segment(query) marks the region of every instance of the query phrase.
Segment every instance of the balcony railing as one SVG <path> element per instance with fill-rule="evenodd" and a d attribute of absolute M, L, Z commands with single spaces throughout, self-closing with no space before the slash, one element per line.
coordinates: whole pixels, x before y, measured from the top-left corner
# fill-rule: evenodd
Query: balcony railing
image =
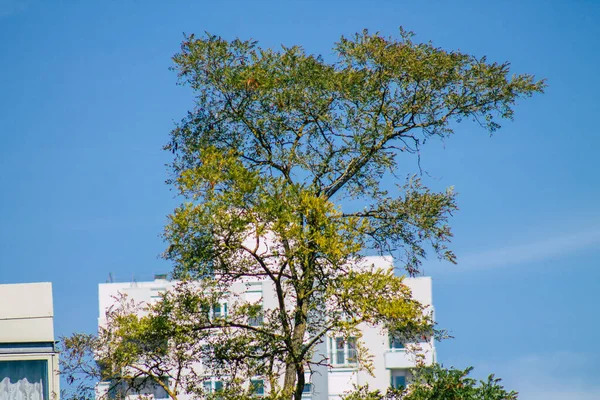
<path fill-rule="evenodd" d="M 412 368 L 416 366 L 418 361 L 422 362 L 428 366 L 434 362 L 434 350 L 429 350 L 421 352 L 416 352 L 408 351 L 405 349 L 392 349 L 385 352 L 384 355 L 385 367 L 388 369 L 393 369 Z"/>

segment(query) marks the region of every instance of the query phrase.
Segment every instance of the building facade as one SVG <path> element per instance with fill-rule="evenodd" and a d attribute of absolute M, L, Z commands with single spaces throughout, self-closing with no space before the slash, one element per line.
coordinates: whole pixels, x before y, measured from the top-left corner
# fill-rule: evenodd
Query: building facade
<path fill-rule="evenodd" d="M 32 283 L 30 284 L 0 284 L 0 400 L 50 400 L 59 398 L 58 355 L 55 349 L 53 318 L 52 283 Z"/>
<path fill-rule="evenodd" d="M 362 334 L 361 340 L 372 356 L 373 375 L 359 368 L 356 355 L 356 340 L 351 337 L 347 340 L 337 337 L 329 337 L 315 350 L 315 358 L 322 359 L 325 355 L 329 360 L 330 366 L 317 366 L 312 375 L 307 377 L 305 388 L 305 398 L 313 400 L 335 400 L 355 387 L 368 384 L 370 388 L 384 391 L 391 386 L 405 386 L 410 380 L 410 369 L 416 366 L 418 361 L 427 364 L 435 363 L 435 347 L 431 338 L 417 344 L 403 343 L 392 340 L 379 327 L 359 326 Z M 176 283 L 159 276 L 153 282 L 109 283 L 99 285 L 99 326 L 106 325 L 105 312 L 112 306 L 119 295 L 124 294 L 136 302 L 151 303 L 161 298 L 161 293 L 170 290 Z M 236 293 L 248 302 L 261 303 L 264 309 L 276 308 L 277 298 L 271 283 L 266 281 L 235 282 L 230 291 Z M 411 288 L 413 298 L 433 312 L 431 278 L 427 277 L 405 278 L 405 283 Z M 372 257 L 367 262 L 380 267 L 389 267 L 391 260 L 381 257 Z M 213 379 L 205 381 L 206 390 L 217 390 L 223 385 L 220 381 Z M 226 317 L 228 310 L 228 304 L 226 299 L 212 311 Z M 258 396 L 264 389 L 264 383 L 257 379 L 255 383 Z M 159 398 L 163 392 L 154 390 L 144 394 Z M 418 352 L 412 351 L 413 347 L 419 348 Z"/>

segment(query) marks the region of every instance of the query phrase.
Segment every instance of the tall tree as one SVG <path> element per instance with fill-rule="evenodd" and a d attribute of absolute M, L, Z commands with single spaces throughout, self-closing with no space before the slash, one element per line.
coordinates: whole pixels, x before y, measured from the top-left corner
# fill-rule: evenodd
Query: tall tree
<path fill-rule="evenodd" d="M 334 47 L 334 59 L 331 63 L 296 46 L 277 50 L 260 48 L 255 41 L 227 40 L 209 34 L 201 38 L 187 37 L 174 61 L 182 84 L 190 86 L 196 95 L 196 105 L 173 131 L 167 149 L 174 153 L 170 181 L 186 201 L 171 216 L 164 235 L 170 246 L 163 256 L 174 263 L 174 276 L 183 282 L 154 305 L 131 305 L 125 301 L 107 314 L 108 321 L 98 336 L 76 335 L 66 340 L 63 371 L 69 380 L 82 375 L 111 381 L 114 389 L 143 390 L 148 379 L 175 399 L 180 391 L 210 398 L 203 375 L 197 375 L 195 366 L 201 363 L 228 383 L 217 396 L 235 399 L 251 396 L 250 378 L 259 375 L 266 379 L 269 398 L 301 399 L 306 374 L 316 365 L 330 362 L 314 356 L 314 348 L 328 336 L 357 337 L 360 365 L 368 370 L 370 361 L 360 342 L 360 324 L 379 326 L 401 341 L 433 333 L 433 322 L 425 307 L 412 299 L 409 289 L 393 271 L 366 266 L 364 254 L 390 254 L 408 275 L 416 275 L 427 252 L 432 251 L 439 257 L 455 263 L 455 256 L 447 246 L 452 236 L 447 219 L 457 207 L 452 189 L 437 193 L 426 187 L 414 172 L 420 172 L 419 150 L 430 138 L 448 138 L 461 120 L 473 120 L 491 133 L 499 128 L 498 119 L 511 118 L 516 100 L 542 91 L 545 84 L 529 75 L 509 75 L 509 64 L 488 63 L 485 59 L 412 41 L 412 33 L 401 30 L 398 39 L 364 32 L 340 40 Z M 251 279 L 269 282 L 277 296 L 276 306 L 263 310 L 259 303 L 244 301 L 230 290 L 233 284 Z M 232 302 L 227 316 L 210 311 L 226 297 Z M 441 382 L 456 376 L 433 371 L 431 375 Z M 164 384 L 167 376 L 176 386 Z"/>
<path fill-rule="evenodd" d="M 255 41 L 227 40 L 217 36 L 187 37 L 173 61 L 181 83 L 193 89 L 196 105 L 173 131 L 167 149 L 174 153 L 170 182 L 186 201 L 172 214 L 164 235 L 170 245 L 164 257 L 174 263 L 174 275 L 181 280 L 200 280 L 214 292 L 224 294 L 235 281 L 260 278 L 273 284 L 278 299 L 276 308 L 264 311 L 260 327 L 250 322 L 260 312 L 256 304 L 240 302 L 227 319 L 197 321 L 196 330 L 210 330 L 212 358 L 232 380 L 259 375 L 270 377 L 285 376 L 281 388 L 273 377 L 270 388 L 274 396 L 301 398 L 306 374 L 315 361 L 312 350 L 329 334 L 349 337 L 359 333 L 357 326 L 362 323 L 380 326 L 399 337 L 431 331 L 431 321 L 421 305 L 412 300 L 402 278 L 389 271 L 361 267 L 365 253 L 391 254 L 409 275 L 416 275 L 427 252 L 432 251 L 439 257 L 455 263 L 455 256 L 447 246 L 452 236 L 447 219 L 457 207 L 452 189 L 437 193 L 426 187 L 414 173 L 420 171 L 419 152 L 428 139 L 450 137 L 461 120 L 473 120 L 491 133 L 500 127 L 497 120 L 512 117 L 516 100 L 543 91 L 544 83 L 527 74 L 509 76 L 509 63 L 495 63 L 456 51 L 446 51 L 430 44 L 414 42 L 412 33 L 401 30 L 398 39 L 364 31 L 335 43 L 333 61 L 307 53 L 302 47 L 262 48 Z M 199 303 L 205 291 L 197 291 Z"/>

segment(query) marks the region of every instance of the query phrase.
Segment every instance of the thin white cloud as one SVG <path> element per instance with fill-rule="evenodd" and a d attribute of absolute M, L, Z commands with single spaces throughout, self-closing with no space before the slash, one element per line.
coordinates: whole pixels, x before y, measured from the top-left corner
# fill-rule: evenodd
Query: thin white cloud
<path fill-rule="evenodd" d="M 505 265 L 515 265 L 527 262 L 541 261 L 549 258 L 558 257 L 596 246 L 600 246 L 600 229 L 599 229 L 564 235 L 559 235 L 541 240 L 477 253 L 459 256 L 458 262 L 460 267 L 479 268 L 504 266 Z"/>
<path fill-rule="evenodd" d="M 527 355 L 499 364 L 478 366 L 475 371 L 480 373 L 493 372 L 502 379 L 502 383 L 506 389 L 519 391 L 519 400 L 600 400 L 600 383 L 594 378 L 595 374 L 593 370 L 594 359 L 590 354 L 570 352 L 555 352 L 546 354 Z"/>

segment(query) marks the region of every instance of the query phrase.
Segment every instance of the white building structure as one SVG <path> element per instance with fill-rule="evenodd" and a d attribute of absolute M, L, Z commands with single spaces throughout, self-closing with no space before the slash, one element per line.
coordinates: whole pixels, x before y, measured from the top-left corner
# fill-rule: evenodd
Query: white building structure
<path fill-rule="evenodd" d="M 309 383 L 305 386 L 305 396 L 307 400 L 335 400 L 355 387 L 368 384 L 371 390 L 377 389 L 384 391 L 391 386 L 404 386 L 410 381 L 409 370 L 417 365 L 417 358 L 426 365 L 435 362 L 435 346 L 432 338 L 418 344 L 402 343 L 390 339 L 387 334 L 377 327 L 366 326 L 360 326 L 362 336 L 361 340 L 372 355 L 373 375 L 358 367 L 356 357 L 356 346 L 352 339 L 345 341 L 341 338 L 329 337 L 316 350 L 316 357 L 325 354 L 329 359 L 331 367 L 317 367 L 311 377 L 306 376 Z M 167 280 L 164 275 L 157 275 L 155 281 L 123 283 L 107 283 L 99 285 L 99 327 L 106 324 L 106 312 L 115 302 L 115 298 L 124 293 L 133 301 L 151 303 L 160 298 L 160 294 L 171 289 L 177 282 Z M 229 291 L 241 295 L 247 302 L 262 302 L 263 309 L 275 308 L 278 300 L 270 281 L 236 282 Z M 413 298 L 433 312 L 431 277 L 406 278 L 404 282 L 411 288 Z M 391 268 L 390 259 L 383 257 L 368 257 L 368 264 L 381 268 Z M 215 312 L 227 315 L 228 305 L 225 300 Z M 222 383 L 212 380 L 208 385 L 218 390 Z M 159 398 L 163 390 L 146 393 Z M 410 351 L 413 346 L 421 350 L 417 352 Z"/>
<path fill-rule="evenodd" d="M 55 349 L 53 322 L 53 312 L 52 289 L 51 283 L 32 283 L 28 284 L 0 284 L 0 400 L 50 400 L 59 398 L 58 355 Z"/>

